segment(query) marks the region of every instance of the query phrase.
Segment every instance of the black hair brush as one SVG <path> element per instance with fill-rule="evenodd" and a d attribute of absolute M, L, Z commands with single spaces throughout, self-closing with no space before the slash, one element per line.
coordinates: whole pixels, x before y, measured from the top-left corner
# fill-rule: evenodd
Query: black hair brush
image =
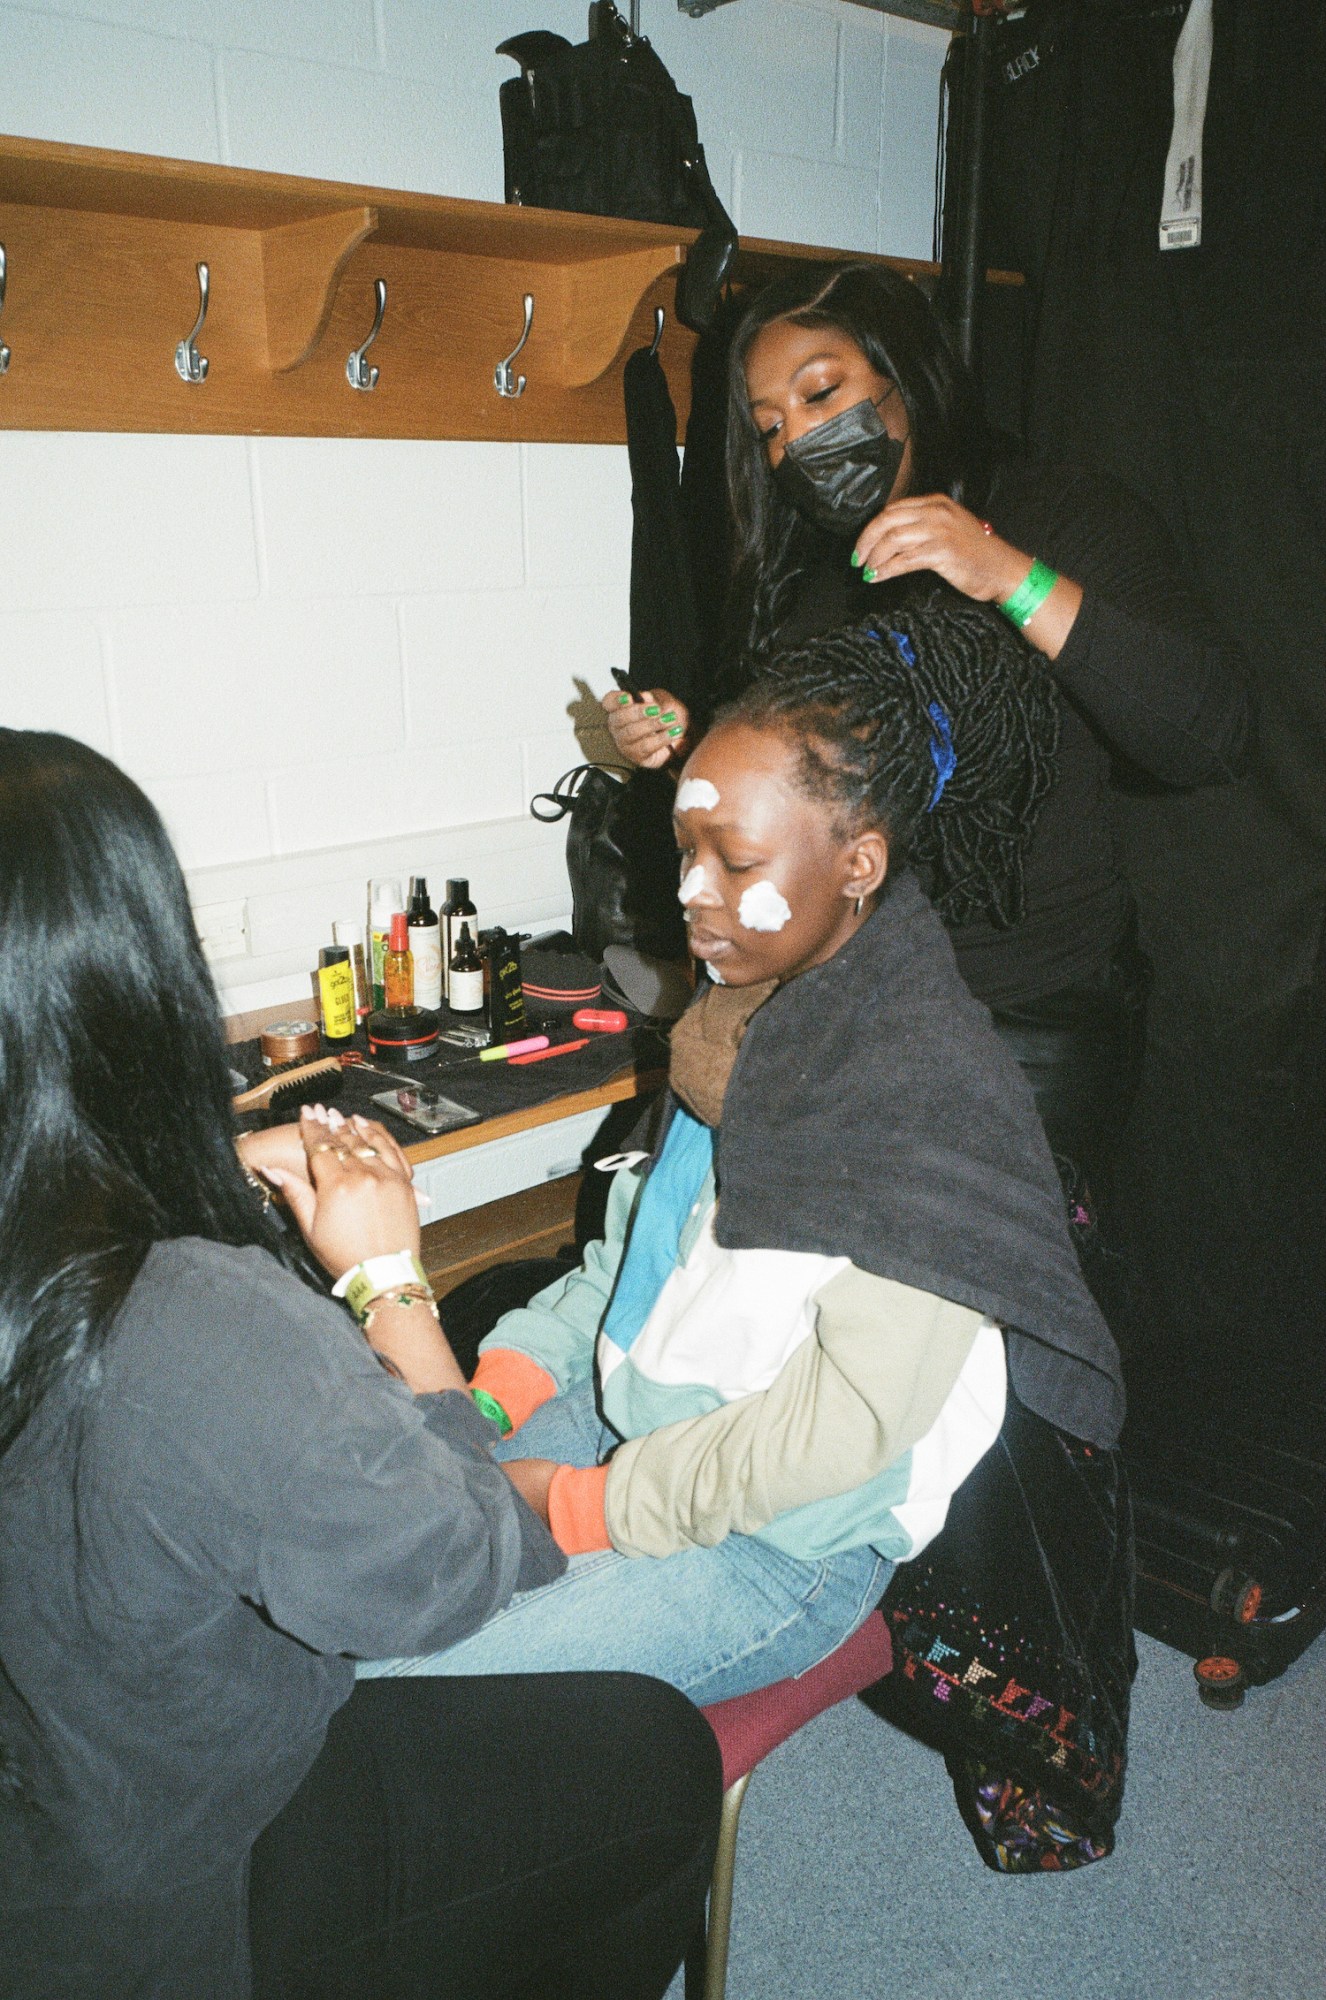
<path fill-rule="evenodd" d="M 312 1061 L 300 1062 L 275 1070 L 259 1082 L 238 1093 L 232 1100 L 232 1108 L 238 1114 L 262 1113 L 266 1124 L 282 1123 L 304 1105 L 327 1102 L 339 1095 L 344 1086 L 344 1070 L 340 1056 L 330 1056 Z"/>

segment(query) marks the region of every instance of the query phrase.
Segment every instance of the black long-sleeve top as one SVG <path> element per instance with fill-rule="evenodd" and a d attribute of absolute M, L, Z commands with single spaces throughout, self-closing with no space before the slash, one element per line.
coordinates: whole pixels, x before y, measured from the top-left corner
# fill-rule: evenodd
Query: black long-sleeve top
<path fill-rule="evenodd" d="M 565 1560 L 490 1457 L 495 1430 L 462 1393 L 414 1396 L 384 1374 L 343 1309 L 311 1292 L 262 1251 L 181 1239 L 152 1249 L 103 1349 L 98 1383 L 80 1403 L 67 1383 L 50 1392 L 0 1464 L 0 1733 L 26 1784 L 27 1804 L 0 1790 L 0 1992 L 74 2000 L 239 2000 L 250 1991 L 245 1899 L 249 1847 L 303 1779 L 355 1677 L 350 1657 L 432 1652 L 467 1634 L 513 1594 L 559 1575 Z"/>
<path fill-rule="evenodd" d="M 1010 930 L 970 923 L 950 930 L 958 962 L 972 992 L 996 1010 L 1101 979 L 1131 922 L 1131 901 L 1114 859 L 1105 799 L 1114 763 L 1165 787 L 1188 788 L 1232 779 L 1246 751 L 1250 711 L 1240 651 L 1222 635 L 1183 581 L 1179 561 L 1163 523 L 1141 499 L 1121 486 L 1073 469 L 1011 459 L 995 471 L 983 512 L 1001 537 L 1081 585 L 1080 613 L 1057 660 L 1044 662 L 1064 694 L 1057 778 L 1033 835 L 1025 869 L 1027 914 Z M 837 549 L 805 578 L 778 640 L 790 643 L 882 610 L 891 586 L 866 586 Z"/>

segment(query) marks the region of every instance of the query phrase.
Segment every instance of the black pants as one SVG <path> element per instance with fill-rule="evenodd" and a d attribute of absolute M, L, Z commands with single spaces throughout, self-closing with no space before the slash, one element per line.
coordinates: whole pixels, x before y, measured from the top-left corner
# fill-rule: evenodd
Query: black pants
<path fill-rule="evenodd" d="M 1132 940 L 1120 947 L 1105 977 L 1098 983 L 1068 989 L 994 1012 L 995 1027 L 1029 1080 L 1064 1189 L 1071 1233 L 1088 1283 L 1121 1345 L 1129 1341 L 1134 1311 L 1122 1252 L 1114 1192 L 1114 1153 L 1140 1081 L 1151 966 Z"/>
<path fill-rule="evenodd" d="M 249 1897 L 255 2000 L 521 2000 L 655 2000 L 664 1993 L 699 1922 L 712 1864 L 721 1781 L 716 1741 L 700 1714 L 675 1690 L 640 1675 L 565 1675 L 376 1680 L 362 1683 L 332 1721 L 324 1749 L 293 1798 L 254 1846 Z"/>

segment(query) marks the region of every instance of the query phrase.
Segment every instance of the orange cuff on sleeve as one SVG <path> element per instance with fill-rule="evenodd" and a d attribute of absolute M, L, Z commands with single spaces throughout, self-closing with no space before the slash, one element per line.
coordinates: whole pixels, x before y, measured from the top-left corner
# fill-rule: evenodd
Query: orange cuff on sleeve
<path fill-rule="evenodd" d="M 612 1544 L 607 1531 L 605 1509 L 606 1487 L 610 1467 L 607 1463 L 583 1469 L 563 1464 L 553 1476 L 548 1493 L 548 1519 L 553 1537 L 563 1552 L 570 1555 L 611 1549 Z"/>
<path fill-rule="evenodd" d="M 500 1404 L 516 1430 L 542 1405 L 557 1394 L 557 1383 L 543 1368 L 522 1352 L 497 1348 L 482 1352 L 470 1387 L 484 1391 Z"/>

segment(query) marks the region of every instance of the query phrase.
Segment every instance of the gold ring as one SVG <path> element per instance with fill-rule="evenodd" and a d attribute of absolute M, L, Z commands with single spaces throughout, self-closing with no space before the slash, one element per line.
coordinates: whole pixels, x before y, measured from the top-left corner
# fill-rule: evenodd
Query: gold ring
<path fill-rule="evenodd" d="M 378 1149 L 368 1146 L 353 1149 L 353 1156 L 362 1159 L 374 1158 L 378 1157 Z"/>
<path fill-rule="evenodd" d="M 310 1149 L 311 1156 L 328 1151 L 341 1153 L 345 1150 L 331 1141 L 323 1141 Z"/>

